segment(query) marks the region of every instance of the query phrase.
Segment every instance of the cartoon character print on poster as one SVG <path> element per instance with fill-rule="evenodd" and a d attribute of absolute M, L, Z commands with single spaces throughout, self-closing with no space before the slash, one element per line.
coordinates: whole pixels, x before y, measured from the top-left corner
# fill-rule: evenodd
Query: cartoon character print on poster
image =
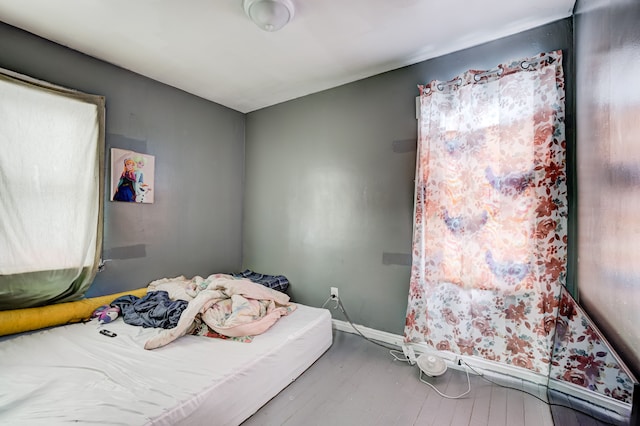
<path fill-rule="evenodd" d="M 115 201 L 145 203 L 154 203 L 154 193 L 153 189 L 154 179 L 155 160 L 154 156 L 116 148 L 111 148 L 111 195 L 110 200 Z"/>

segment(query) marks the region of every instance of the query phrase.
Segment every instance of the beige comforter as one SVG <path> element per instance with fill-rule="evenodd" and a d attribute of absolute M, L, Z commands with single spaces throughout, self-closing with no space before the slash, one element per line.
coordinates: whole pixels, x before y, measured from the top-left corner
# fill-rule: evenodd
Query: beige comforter
<path fill-rule="evenodd" d="M 283 293 L 245 279 L 239 279 L 223 274 L 215 274 L 206 278 L 196 277 L 189 280 L 183 276 L 155 281 L 148 285 L 148 291 L 164 290 L 168 292 L 171 299 L 176 300 L 181 299 L 189 302 L 188 307 L 184 310 L 176 327 L 165 330 L 145 342 L 145 349 L 154 349 L 165 345 L 190 332 L 193 328 L 197 317 L 213 330 L 222 335 L 233 337 L 258 335 L 266 331 L 282 316 L 294 311 L 296 306 L 289 301 L 289 296 Z"/>

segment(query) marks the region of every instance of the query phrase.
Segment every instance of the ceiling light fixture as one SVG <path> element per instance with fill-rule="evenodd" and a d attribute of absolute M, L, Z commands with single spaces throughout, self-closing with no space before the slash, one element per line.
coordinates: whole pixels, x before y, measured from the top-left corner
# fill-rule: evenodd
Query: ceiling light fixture
<path fill-rule="evenodd" d="M 244 11 L 257 26 L 266 31 L 273 32 L 280 29 L 293 19 L 294 11 L 293 3 L 289 0 L 243 0 Z"/>

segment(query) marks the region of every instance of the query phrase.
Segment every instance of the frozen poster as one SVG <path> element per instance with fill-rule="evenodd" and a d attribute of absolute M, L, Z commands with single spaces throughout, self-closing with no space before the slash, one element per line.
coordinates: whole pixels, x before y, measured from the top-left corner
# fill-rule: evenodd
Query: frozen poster
<path fill-rule="evenodd" d="M 154 179 L 154 156 L 135 152 L 134 151 L 112 148 L 111 151 L 111 201 L 133 202 L 140 203 L 154 203 L 154 193 L 153 189 Z"/>

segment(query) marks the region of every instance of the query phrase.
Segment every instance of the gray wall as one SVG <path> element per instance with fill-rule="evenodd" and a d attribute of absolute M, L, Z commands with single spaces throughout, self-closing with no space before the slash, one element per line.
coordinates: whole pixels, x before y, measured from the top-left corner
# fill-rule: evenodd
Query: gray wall
<path fill-rule="evenodd" d="M 572 111 L 572 61 L 572 20 L 567 19 L 503 39 L 250 113 L 247 117 L 243 266 L 263 272 L 284 274 L 291 280 L 291 297 L 300 303 L 319 306 L 328 298 L 330 286 L 336 286 L 350 317 L 355 323 L 397 334 L 403 334 L 410 272 L 410 267 L 401 263 L 410 262 L 416 139 L 415 98 L 418 94 L 417 85 L 434 79 L 447 80 L 468 69 L 489 69 L 502 62 L 557 49 L 565 50 L 568 91 L 568 112 Z M 573 139 L 571 118 L 568 114 L 568 137 Z M 345 319 L 338 311 L 332 311 L 337 319 Z"/>
<path fill-rule="evenodd" d="M 214 272 L 237 271 L 241 265 L 242 206 L 245 115 L 63 47 L 7 25 L 0 23 L 0 67 L 8 69 L 63 86 L 106 97 L 106 161 L 110 147 L 130 149 L 154 155 L 156 163 L 155 204 L 122 203 L 105 201 L 104 240 L 105 256 L 114 258 L 98 276 L 88 292 L 89 296 L 107 294 L 146 286 L 152 280 L 168 276 L 187 275 L 206 275 Z"/>
<path fill-rule="evenodd" d="M 105 202 L 105 246 L 107 257 L 115 258 L 97 278 L 88 295 L 98 295 L 140 287 L 157 278 L 182 274 L 189 276 L 237 270 L 241 265 L 264 273 L 285 274 L 292 282 L 290 294 L 299 302 L 319 307 L 326 300 L 331 286 L 337 286 L 348 313 L 356 323 L 401 335 L 403 329 L 409 281 L 416 129 L 415 104 L 417 85 L 435 79 L 445 80 L 470 68 L 489 68 L 507 60 L 557 49 L 565 49 L 568 98 L 570 103 L 572 24 L 569 18 L 540 28 L 268 108 L 244 115 L 70 50 L 0 23 L 0 66 L 61 85 L 107 97 L 107 147 L 131 148 L 156 156 L 155 205 Z M 246 117 L 246 157 L 243 149 Z M 243 209 L 243 175 L 246 182 Z"/>
<path fill-rule="evenodd" d="M 581 304 L 635 374 L 640 379 L 640 334 L 637 329 L 640 322 L 640 265 L 637 260 L 640 249 L 640 82 L 640 2 L 625 0 L 603 0 L 599 1 L 577 1 L 575 21 L 577 76 L 576 80 L 578 160 L 579 237 L 578 252 L 580 260 L 578 272 L 578 287 Z"/>

